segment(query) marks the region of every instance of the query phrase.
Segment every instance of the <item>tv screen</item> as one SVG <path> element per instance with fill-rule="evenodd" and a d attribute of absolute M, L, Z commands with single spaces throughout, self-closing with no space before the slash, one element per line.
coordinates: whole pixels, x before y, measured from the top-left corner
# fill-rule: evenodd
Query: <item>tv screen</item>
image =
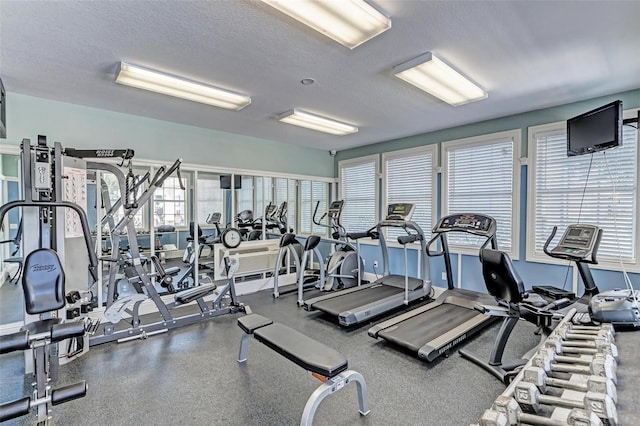
<path fill-rule="evenodd" d="M 231 184 L 231 175 L 221 175 L 220 178 L 220 188 L 223 189 L 232 189 Z M 234 175 L 234 185 L 233 189 L 241 189 L 242 177 L 239 175 Z"/>
<path fill-rule="evenodd" d="M 0 138 L 6 138 L 6 95 L 4 87 L 1 78 L 0 80 Z"/>
<path fill-rule="evenodd" d="M 567 120 L 567 155 L 570 156 L 589 154 L 618 146 L 622 144 L 622 101 L 619 100 Z"/>

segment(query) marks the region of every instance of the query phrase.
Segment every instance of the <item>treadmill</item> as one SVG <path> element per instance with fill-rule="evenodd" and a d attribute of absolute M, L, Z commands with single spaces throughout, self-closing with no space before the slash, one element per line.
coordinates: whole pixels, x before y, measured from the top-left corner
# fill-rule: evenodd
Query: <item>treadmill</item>
<path fill-rule="evenodd" d="M 427 245 L 425 253 L 431 257 L 442 256 L 445 264 L 448 287 L 434 302 L 417 308 L 374 326 L 367 331 L 372 338 L 381 338 L 415 353 L 419 358 L 430 362 L 447 353 L 450 349 L 493 323 L 498 318 L 485 315 L 474 308 L 478 305 L 488 305 L 495 304 L 495 298 L 488 294 L 454 287 L 448 241 L 448 234 L 453 233 L 459 234 L 463 233 L 475 235 L 486 239 L 481 248 L 485 248 L 490 244 L 492 249 L 497 249 L 496 230 L 496 222 L 494 218 L 482 214 L 467 213 L 450 215 L 440 219 L 433 230 L 434 236 Z M 432 244 L 439 241 L 442 248 L 439 252 L 429 250 Z"/>
<path fill-rule="evenodd" d="M 348 234 L 348 238 L 355 239 L 366 237 L 379 238 L 384 266 L 384 272 L 381 278 L 372 283 L 366 284 L 310 299 L 304 302 L 304 308 L 308 311 L 320 311 L 337 318 L 340 326 L 349 326 L 366 321 L 424 297 L 431 294 L 431 282 L 429 278 L 429 265 L 426 256 L 422 256 L 422 263 L 423 279 L 408 276 L 405 264 L 405 275 L 394 275 L 390 274 L 388 250 L 384 234 L 383 228 L 400 228 L 406 231 L 407 235 L 397 237 L 402 244 L 419 240 L 423 254 L 426 250 L 424 233 L 418 224 L 410 220 L 415 208 L 415 204 L 405 203 L 396 203 L 388 205 L 388 213 L 385 219 L 366 232 Z"/>

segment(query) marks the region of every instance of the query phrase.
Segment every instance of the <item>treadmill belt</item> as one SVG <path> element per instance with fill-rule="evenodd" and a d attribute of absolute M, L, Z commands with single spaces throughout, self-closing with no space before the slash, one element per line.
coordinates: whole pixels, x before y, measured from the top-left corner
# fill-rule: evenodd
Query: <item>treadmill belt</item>
<path fill-rule="evenodd" d="M 346 293 L 336 297 L 322 301 L 313 304 L 313 308 L 327 313 L 336 316 L 343 312 L 353 310 L 370 303 L 378 301 L 390 296 L 404 293 L 404 289 L 382 285 L 379 285 L 350 293 Z M 399 303 L 401 304 L 404 299 Z"/>
<path fill-rule="evenodd" d="M 397 345 L 407 348 L 417 353 L 425 344 L 442 335 L 472 318 L 478 315 L 485 315 L 477 311 L 450 304 L 443 304 L 415 316 L 385 330 L 379 332 L 378 336 Z"/>

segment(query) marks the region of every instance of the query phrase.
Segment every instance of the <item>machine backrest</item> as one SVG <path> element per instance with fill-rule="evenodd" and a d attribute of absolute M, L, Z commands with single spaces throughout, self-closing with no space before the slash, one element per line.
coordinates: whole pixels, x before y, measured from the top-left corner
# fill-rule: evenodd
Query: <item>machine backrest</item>
<path fill-rule="evenodd" d="M 63 308 L 65 304 L 64 293 L 65 295 L 65 277 L 63 269 L 57 254 L 53 249 L 36 249 L 28 255 L 24 263 L 24 271 L 22 279 L 22 284 L 24 293 L 25 307 L 28 314 L 39 314 L 56 310 Z"/>
<path fill-rule="evenodd" d="M 516 271 L 512 262 L 507 253 L 498 250 L 485 248 L 480 251 L 480 256 L 482 264 L 482 271 L 486 286 L 489 294 L 508 303 L 519 303 L 523 300 L 523 296 L 525 292 L 524 283 Z"/>

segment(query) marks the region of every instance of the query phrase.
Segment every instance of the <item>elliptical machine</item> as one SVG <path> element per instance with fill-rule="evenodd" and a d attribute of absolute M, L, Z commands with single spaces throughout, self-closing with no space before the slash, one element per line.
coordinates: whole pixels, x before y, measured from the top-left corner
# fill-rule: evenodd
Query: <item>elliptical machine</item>
<path fill-rule="evenodd" d="M 323 291 L 328 291 L 348 288 L 360 285 L 362 271 L 364 267 L 362 260 L 359 255 L 359 248 L 348 241 L 347 232 L 340 222 L 342 212 L 344 205 L 344 200 L 338 200 L 331 203 L 328 210 L 318 220 L 317 215 L 320 202 L 316 203 L 312 219 L 314 224 L 332 230 L 330 239 L 312 235 L 306 241 L 301 261 L 301 270 L 298 277 L 299 303 L 302 302 L 302 289 L 309 286 L 309 282 L 316 282 L 316 287 Z M 322 242 L 335 244 L 335 250 L 326 261 L 317 247 Z M 321 265 L 319 270 L 305 270 L 305 266 L 312 251 Z M 322 222 L 326 216 L 327 223 Z"/>

